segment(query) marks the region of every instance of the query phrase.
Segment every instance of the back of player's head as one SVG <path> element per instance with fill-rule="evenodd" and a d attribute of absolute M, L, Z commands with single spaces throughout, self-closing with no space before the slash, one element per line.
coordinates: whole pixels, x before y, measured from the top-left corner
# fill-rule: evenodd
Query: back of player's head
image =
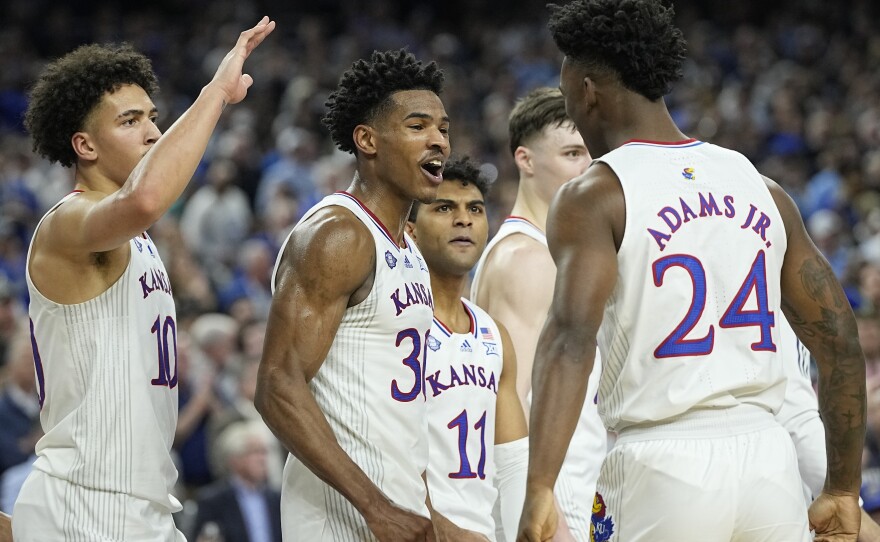
<path fill-rule="evenodd" d="M 531 139 L 542 133 L 545 128 L 561 126 L 567 122 L 571 122 L 565 111 L 565 100 L 559 88 L 541 87 L 531 91 L 525 96 L 518 100 L 510 114 L 508 126 L 510 151 L 513 155 L 519 146 L 528 145 Z"/>
<path fill-rule="evenodd" d="M 331 93 L 325 105 L 328 109 L 322 121 L 327 127 L 333 140 L 340 149 L 355 154 L 355 145 L 353 139 L 353 131 L 356 126 L 373 122 L 388 105 L 391 97 L 395 92 L 410 90 L 429 90 L 439 95 L 442 91 L 443 73 L 435 62 L 424 64 L 404 49 L 395 51 L 373 52 L 369 60 L 360 59 L 353 63 L 350 69 L 342 74 L 337 89 Z"/>
<path fill-rule="evenodd" d="M 682 65 L 686 51 L 686 43 L 681 32 L 673 23 L 674 9 L 664 7 L 659 0 L 576 0 L 563 6 L 551 5 L 550 30 L 558 47 L 569 59 L 596 73 L 610 73 L 616 76 L 624 87 L 654 102 L 670 92 L 672 84 L 683 76 Z"/>
<path fill-rule="evenodd" d="M 52 162 L 56 161 L 68 167 L 75 163 L 77 156 L 71 145 L 71 138 L 74 133 L 83 130 L 86 119 L 107 92 L 114 92 L 124 85 L 135 84 L 143 88 L 150 97 L 158 91 L 158 83 L 149 59 L 126 44 L 110 45 L 93 44 L 82 46 L 52 62 L 43 71 L 30 93 L 30 101 L 25 117 L 25 126 L 33 139 L 33 150 Z"/>
<path fill-rule="evenodd" d="M 443 169 L 443 174 L 444 182 L 457 182 L 466 185 L 474 185 L 480 192 L 484 199 L 489 191 L 491 183 L 483 174 L 476 163 L 466 155 L 459 158 L 458 157 L 450 158 L 446 163 Z M 416 201 L 412 206 L 409 217 L 409 221 L 415 222 L 421 204 Z"/>

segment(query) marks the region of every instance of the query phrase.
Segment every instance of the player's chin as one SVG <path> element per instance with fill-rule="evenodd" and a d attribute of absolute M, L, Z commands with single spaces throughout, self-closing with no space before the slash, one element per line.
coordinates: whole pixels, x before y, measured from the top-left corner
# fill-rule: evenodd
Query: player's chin
<path fill-rule="evenodd" d="M 438 186 L 429 186 L 425 187 L 420 187 L 418 193 L 414 195 L 413 199 L 423 204 L 430 204 L 436 199 L 438 190 Z"/>

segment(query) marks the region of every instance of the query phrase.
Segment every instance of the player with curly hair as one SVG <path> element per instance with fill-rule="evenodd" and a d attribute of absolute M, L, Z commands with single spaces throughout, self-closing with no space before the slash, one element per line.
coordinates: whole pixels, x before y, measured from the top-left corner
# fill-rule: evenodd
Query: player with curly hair
<path fill-rule="evenodd" d="M 598 342 L 604 368 L 599 385 L 599 412 L 607 428 L 620 434 L 601 469 L 591 520 L 592 541 L 807 541 L 812 526 L 818 540 L 855 541 L 859 530 L 860 462 L 865 430 L 865 364 L 850 306 L 830 266 L 810 240 L 794 201 L 739 153 L 685 136 L 673 121 L 662 98 L 681 75 L 686 43 L 673 22 L 673 11 L 658 0 L 577 0 L 551 10 L 550 31 L 564 57 L 560 78 L 567 111 L 596 159 L 584 174 L 560 189 L 548 216 L 548 243 L 558 270 L 553 303 L 537 349 L 534 377 L 528 486 L 519 541 L 547 540 L 554 527 L 552 489 L 581 404 Z M 828 466 L 824 489 L 807 512 L 792 439 L 774 416 L 782 404 L 786 386 L 779 326 L 783 313 L 819 363 L 819 405 L 826 432 Z"/>
<path fill-rule="evenodd" d="M 192 106 L 163 135 L 155 124 L 158 112 L 152 98 L 159 88 L 149 60 L 126 45 L 86 45 L 49 64 L 33 87 L 25 123 L 33 139 L 34 150 L 51 161 L 74 168 L 76 189 L 48 211 L 36 228 L 27 261 L 30 325 L 44 435 L 36 446 L 37 458 L 16 502 L 11 523 L 15 541 L 78 540 L 184 540 L 171 515 L 182 507 L 171 493 L 177 474 L 170 452 L 177 421 L 176 315 L 167 274 L 148 230 L 184 191 L 196 168 L 225 106 L 243 100 L 254 80 L 241 70 L 250 53 L 274 30 L 275 23 L 265 16 L 257 25 L 243 32 Z"/>
<path fill-rule="evenodd" d="M 282 528 L 285 539 L 316 541 L 408 541 L 432 539 L 434 533 L 426 498 L 427 433 L 424 387 L 425 350 L 434 312 L 429 275 L 422 255 L 404 228 L 414 200 L 427 203 L 435 198 L 449 152 L 449 118 L 439 97 L 444 76 L 434 62 L 423 64 L 406 50 L 374 52 L 369 60 L 358 60 L 345 72 L 327 102 L 325 122 L 338 148 L 356 155 L 356 172 L 349 189 L 326 197 L 304 215 L 282 246 L 272 275 L 273 296 L 258 381 L 256 405 L 266 422 L 290 452 L 282 484 Z M 472 540 L 472 533 L 462 531 L 449 534 L 450 539 Z"/>

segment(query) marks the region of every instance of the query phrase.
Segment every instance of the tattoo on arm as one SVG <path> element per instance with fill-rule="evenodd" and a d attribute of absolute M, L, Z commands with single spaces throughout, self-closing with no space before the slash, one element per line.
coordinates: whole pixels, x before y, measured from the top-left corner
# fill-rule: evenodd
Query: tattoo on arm
<path fill-rule="evenodd" d="M 789 303 L 783 305 L 791 324 L 802 336 L 810 339 L 808 346 L 821 362 L 819 375 L 820 411 L 825 424 L 828 455 L 828 485 L 834 489 L 853 489 L 860 477 L 860 457 L 864 437 L 866 412 L 865 397 L 865 361 L 859 345 L 855 319 L 845 295 L 828 263 L 819 256 L 804 262 L 799 271 L 802 288 L 819 308 L 815 314 L 802 314 Z"/>

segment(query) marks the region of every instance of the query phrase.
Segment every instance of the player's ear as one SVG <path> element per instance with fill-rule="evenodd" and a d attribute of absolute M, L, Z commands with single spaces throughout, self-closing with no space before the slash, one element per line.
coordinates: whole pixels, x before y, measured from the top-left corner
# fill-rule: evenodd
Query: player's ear
<path fill-rule="evenodd" d="M 408 235 L 415 241 L 417 242 L 417 238 L 415 230 L 415 225 L 412 221 L 408 220 L 405 224 L 405 230 L 407 234 Z"/>
<path fill-rule="evenodd" d="M 364 124 L 358 124 L 353 131 L 353 140 L 356 148 L 362 153 L 369 156 L 375 155 L 377 151 L 376 144 L 376 133 L 372 127 Z"/>
<path fill-rule="evenodd" d="M 531 151 L 527 148 L 523 146 L 516 147 L 514 154 L 514 159 L 518 169 L 531 175 L 534 175 L 534 168 L 532 162 Z"/>
<path fill-rule="evenodd" d="M 85 132 L 76 132 L 71 137 L 71 144 L 74 151 L 80 159 L 94 161 L 97 157 L 97 153 L 91 141 L 89 134 Z"/>
<path fill-rule="evenodd" d="M 597 94 L 597 89 L 596 82 L 592 77 L 585 76 L 582 81 L 584 96 L 584 102 L 588 113 L 595 105 L 598 97 Z"/>

